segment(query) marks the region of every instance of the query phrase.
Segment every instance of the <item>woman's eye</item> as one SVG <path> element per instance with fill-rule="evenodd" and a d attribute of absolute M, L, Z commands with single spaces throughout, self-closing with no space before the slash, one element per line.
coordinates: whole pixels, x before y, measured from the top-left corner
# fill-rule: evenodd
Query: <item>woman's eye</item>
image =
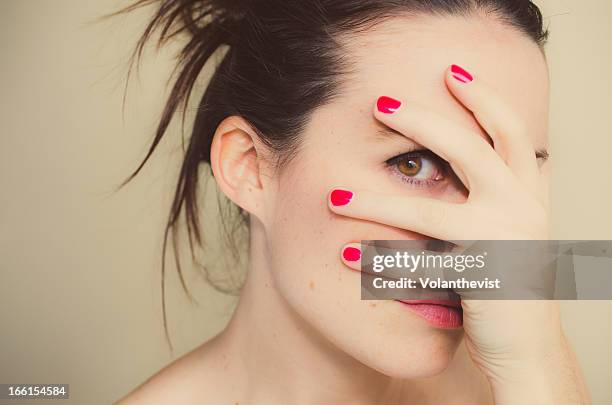
<path fill-rule="evenodd" d="M 431 186 L 445 179 L 446 166 L 446 162 L 430 151 L 425 150 L 410 152 L 388 159 L 386 163 L 391 170 L 404 181 L 415 186 Z"/>

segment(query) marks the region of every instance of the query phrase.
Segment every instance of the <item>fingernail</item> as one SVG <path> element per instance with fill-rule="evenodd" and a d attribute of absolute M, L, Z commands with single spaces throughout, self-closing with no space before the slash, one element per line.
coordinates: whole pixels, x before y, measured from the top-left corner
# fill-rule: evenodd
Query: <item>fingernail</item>
<path fill-rule="evenodd" d="M 343 251 L 343 256 L 344 260 L 351 262 L 358 261 L 361 257 L 361 250 L 353 247 L 345 247 Z"/>
<path fill-rule="evenodd" d="M 453 77 L 457 80 L 463 83 L 467 83 L 473 81 L 473 76 L 468 72 L 459 66 L 453 64 L 451 67 L 451 72 L 453 73 Z"/>
<path fill-rule="evenodd" d="M 380 96 L 377 101 L 377 107 L 380 112 L 387 114 L 392 114 L 398 110 L 402 103 L 398 100 L 385 96 Z"/>
<path fill-rule="evenodd" d="M 336 189 L 331 192 L 330 199 L 333 206 L 343 206 L 349 204 L 352 199 L 354 194 L 351 191 L 339 189 Z"/>

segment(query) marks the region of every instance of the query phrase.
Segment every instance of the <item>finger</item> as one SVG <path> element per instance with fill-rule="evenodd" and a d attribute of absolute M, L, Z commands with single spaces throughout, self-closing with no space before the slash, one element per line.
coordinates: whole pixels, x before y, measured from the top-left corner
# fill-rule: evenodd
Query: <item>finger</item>
<path fill-rule="evenodd" d="M 343 263 L 353 270 L 361 271 L 361 248 L 359 243 L 349 243 L 342 247 L 342 255 L 341 255 Z"/>
<path fill-rule="evenodd" d="M 328 194 L 328 207 L 337 214 L 384 224 L 395 227 L 412 231 L 437 239 L 446 240 L 459 240 L 464 239 L 467 230 L 473 230 L 476 226 L 469 221 L 473 216 L 467 210 L 467 203 L 463 204 L 450 203 L 431 198 L 417 197 L 410 197 L 378 193 L 367 190 L 349 190 L 345 188 L 335 188 Z"/>
<path fill-rule="evenodd" d="M 539 172 L 536 155 L 528 133 L 520 118 L 502 99 L 497 92 L 481 80 L 475 79 L 473 75 L 458 65 L 451 65 L 446 71 L 446 82 L 449 89 L 456 98 L 467 108 L 471 111 L 481 126 L 492 139 L 496 150 L 511 170 L 529 190 L 536 191 L 539 184 Z"/>
<path fill-rule="evenodd" d="M 378 99 L 374 112 L 375 117 L 381 122 L 429 149 L 451 164 L 454 170 L 458 167 L 465 177 L 469 184 L 465 184 L 471 193 L 480 189 L 498 189 L 498 184 L 509 184 L 513 176 L 504 162 L 487 141 L 477 134 L 428 109 L 419 106 L 415 104 L 404 105 L 398 100 L 383 96 Z M 395 105 L 397 108 L 388 108 Z"/>

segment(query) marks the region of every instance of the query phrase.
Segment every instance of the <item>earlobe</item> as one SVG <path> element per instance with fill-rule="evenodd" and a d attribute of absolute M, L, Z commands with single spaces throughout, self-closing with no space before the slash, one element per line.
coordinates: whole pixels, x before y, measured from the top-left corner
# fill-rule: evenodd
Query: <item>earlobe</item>
<path fill-rule="evenodd" d="M 248 123 L 242 117 L 232 116 L 223 120 L 219 125 L 215 133 L 211 147 L 211 165 L 213 173 L 219 187 L 229 199 L 251 214 L 258 215 L 257 209 L 263 205 L 258 201 L 262 196 L 263 185 L 261 179 L 261 157 L 257 147 L 257 136 Z"/>

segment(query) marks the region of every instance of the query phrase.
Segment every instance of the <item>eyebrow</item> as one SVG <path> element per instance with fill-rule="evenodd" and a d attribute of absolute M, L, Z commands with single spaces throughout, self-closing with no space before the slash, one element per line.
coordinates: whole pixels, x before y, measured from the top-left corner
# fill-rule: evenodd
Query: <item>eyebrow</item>
<path fill-rule="evenodd" d="M 376 133 L 376 137 L 380 139 L 385 139 L 394 138 L 398 136 L 399 136 L 403 138 L 407 138 L 406 136 L 395 130 L 391 128 L 384 126 L 379 126 L 377 129 Z"/>
<path fill-rule="evenodd" d="M 401 133 L 391 128 L 387 127 L 378 127 L 375 136 L 379 139 L 389 139 L 399 137 L 403 138 L 405 140 L 411 140 Z M 534 152 L 536 159 L 541 159 L 547 161 L 550 156 L 549 151 L 545 148 L 537 148 Z"/>

